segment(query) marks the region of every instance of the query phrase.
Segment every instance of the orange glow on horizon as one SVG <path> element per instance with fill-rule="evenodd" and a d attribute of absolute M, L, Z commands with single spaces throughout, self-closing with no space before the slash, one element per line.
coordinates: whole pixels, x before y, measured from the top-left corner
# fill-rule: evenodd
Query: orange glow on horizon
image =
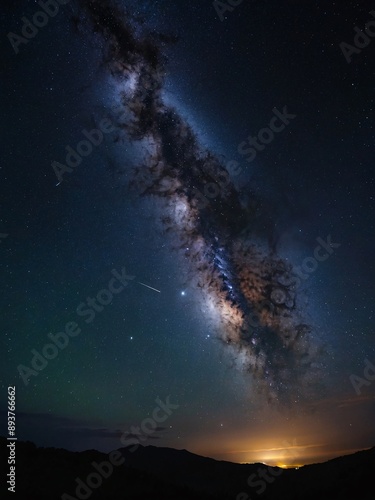
<path fill-rule="evenodd" d="M 268 405 L 249 419 L 246 425 L 240 425 L 236 415 L 226 420 L 220 416 L 220 425 L 224 420 L 224 426 L 219 425 L 208 426 L 203 433 L 198 433 L 188 438 L 184 447 L 199 455 L 236 463 L 259 463 L 286 468 L 295 468 L 310 464 L 326 462 L 332 459 L 368 449 L 375 445 L 372 441 L 372 425 L 370 419 L 366 429 L 369 439 L 359 438 L 347 430 L 363 429 L 363 415 L 369 405 L 373 403 L 374 397 L 365 397 L 352 403 L 349 397 L 335 399 L 322 401 L 314 410 L 299 413 L 281 412 L 276 409 L 272 410 Z M 340 418 L 336 418 L 339 412 Z"/>

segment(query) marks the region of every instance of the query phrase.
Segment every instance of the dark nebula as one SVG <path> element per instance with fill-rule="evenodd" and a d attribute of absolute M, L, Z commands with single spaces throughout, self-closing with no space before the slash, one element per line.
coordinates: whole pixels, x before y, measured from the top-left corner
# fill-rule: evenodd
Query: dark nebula
<path fill-rule="evenodd" d="M 189 262 L 191 284 L 201 290 L 202 310 L 214 324 L 218 337 L 232 352 L 239 367 L 252 375 L 257 389 L 266 395 L 268 400 L 286 402 L 298 394 L 302 398 L 310 397 L 320 383 L 322 357 L 320 345 L 313 327 L 305 320 L 304 299 L 300 291 L 296 289 L 292 266 L 278 255 L 274 235 L 259 234 L 259 221 L 264 203 L 249 185 L 247 192 L 254 193 L 245 199 L 235 186 L 224 162 L 212 152 L 201 147 L 196 133 L 174 108 L 163 101 L 163 88 L 168 64 L 162 48 L 176 40 L 175 36 L 156 33 L 143 34 L 140 23 L 128 13 L 118 9 L 114 3 L 106 1 L 82 0 L 94 31 L 100 34 L 105 42 L 104 65 L 119 84 L 122 104 L 117 113 L 118 134 L 116 140 L 123 134 L 132 141 L 139 141 L 144 152 L 144 160 L 135 169 L 129 186 L 142 196 L 153 197 L 160 200 L 161 216 L 164 230 L 175 235 L 177 246 Z"/>

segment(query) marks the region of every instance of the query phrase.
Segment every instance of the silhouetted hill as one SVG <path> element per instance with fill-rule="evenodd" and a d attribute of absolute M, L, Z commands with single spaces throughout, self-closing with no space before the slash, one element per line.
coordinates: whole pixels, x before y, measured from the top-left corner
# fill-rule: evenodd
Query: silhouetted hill
<path fill-rule="evenodd" d="M 306 466 L 296 469 L 269 468 L 262 464 L 238 464 L 206 458 L 186 451 L 148 446 L 140 446 L 133 453 L 124 448 L 118 450 L 116 459 L 121 465 L 99 467 L 105 460 L 108 464 L 109 455 L 93 450 L 78 453 L 56 448 L 38 448 L 31 442 L 17 442 L 16 453 L 16 494 L 9 494 L 13 498 L 25 500 L 71 500 L 76 498 L 99 500 L 252 500 L 256 499 L 269 500 L 348 500 L 374 500 L 375 448 L 332 460 L 325 463 Z M 7 451 L 5 438 L 0 438 L 2 461 L 6 461 Z M 89 483 L 90 489 L 76 491 L 78 484 L 75 478 L 81 478 L 81 485 Z M 101 469 L 100 474 L 93 462 Z"/>

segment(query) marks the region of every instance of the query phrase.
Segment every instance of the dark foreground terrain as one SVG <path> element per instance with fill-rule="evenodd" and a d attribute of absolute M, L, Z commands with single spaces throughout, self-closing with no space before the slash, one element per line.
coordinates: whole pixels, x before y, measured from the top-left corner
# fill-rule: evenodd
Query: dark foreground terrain
<path fill-rule="evenodd" d="M 30 442 L 18 442 L 16 448 L 16 493 L 10 493 L 6 497 L 27 500 L 83 499 L 102 500 L 249 500 L 333 500 L 337 499 L 373 500 L 375 496 L 375 448 L 339 458 L 320 464 L 305 466 L 298 469 L 287 469 L 269 468 L 262 464 L 237 464 L 205 458 L 186 451 L 140 445 L 133 453 L 124 448 L 111 455 L 112 464 L 109 455 L 93 450 L 77 453 L 55 448 L 38 448 Z M 7 440 L 0 438 L 2 464 L 2 489 L 6 489 L 4 477 L 9 470 Z"/>

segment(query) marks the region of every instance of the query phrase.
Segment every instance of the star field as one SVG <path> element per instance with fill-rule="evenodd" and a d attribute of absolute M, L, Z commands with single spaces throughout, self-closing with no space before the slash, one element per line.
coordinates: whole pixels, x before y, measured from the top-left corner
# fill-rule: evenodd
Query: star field
<path fill-rule="evenodd" d="M 350 376 L 363 377 L 366 359 L 375 364 L 374 319 L 374 101 L 373 40 L 347 63 L 339 43 L 354 44 L 355 27 L 362 29 L 371 19 L 372 2 L 354 2 L 347 6 L 337 2 L 243 2 L 220 19 L 211 2 L 127 1 L 119 2 L 72 0 L 16 54 L 4 34 L 1 96 L 3 113 L 1 178 L 0 249 L 2 332 L 1 382 L 4 395 L 9 384 L 17 386 L 18 438 L 34 440 L 38 444 L 80 450 L 90 448 L 109 450 L 119 447 L 119 433 L 151 415 L 157 397 L 168 397 L 180 407 L 147 443 L 185 449 L 204 455 L 237 462 L 274 460 L 271 451 L 285 441 L 299 444 L 302 464 L 373 446 L 374 384 L 363 385 L 358 396 Z M 82 330 L 40 371 L 32 369 L 33 349 L 39 352 L 72 321 Z M 21 33 L 23 15 L 30 18 L 39 8 L 37 2 L 4 3 L 4 32 Z M 103 133 L 75 168 L 69 166 L 87 133 L 105 120 L 111 132 Z M 25 384 L 18 367 L 22 365 L 36 371 Z M 132 276 L 122 289 L 114 271 Z M 280 117 L 285 107 L 295 117 L 286 122 Z M 84 315 L 77 312 L 80 304 L 94 312 Z M 58 161 L 59 176 L 51 165 Z M 5 395 L 0 407 L 5 412 Z"/>

